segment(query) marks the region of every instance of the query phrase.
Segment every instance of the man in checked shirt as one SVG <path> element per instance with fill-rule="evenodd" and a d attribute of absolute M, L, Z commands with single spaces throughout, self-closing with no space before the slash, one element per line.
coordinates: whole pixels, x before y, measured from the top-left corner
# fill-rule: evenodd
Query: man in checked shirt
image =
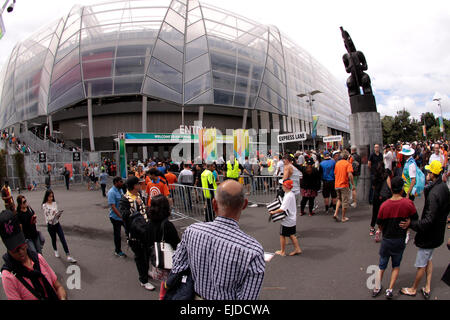
<path fill-rule="evenodd" d="M 242 211 L 246 209 L 248 202 L 245 198 L 243 186 L 236 181 L 228 180 L 219 186 L 216 193 L 216 197 L 213 201 L 213 206 L 217 216 L 214 222 L 194 224 L 186 230 L 173 258 L 173 273 L 179 273 L 190 268 L 195 285 L 196 300 L 257 300 L 263 282 L 265 270 L 264 251 L 260 243 L 242 231 L 238 224 Z"/>

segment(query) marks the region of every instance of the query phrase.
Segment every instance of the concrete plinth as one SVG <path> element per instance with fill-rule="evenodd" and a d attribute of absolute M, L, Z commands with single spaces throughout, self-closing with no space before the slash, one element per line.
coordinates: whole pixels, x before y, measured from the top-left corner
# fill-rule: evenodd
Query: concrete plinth
<path fill-rule="evenodd" d="M 358 202 L 368 202 L 371 185 L 370 180 L 370 171 L 367 164 L 369 156 L 374 150 L 374 145 L 379 143 L 382 151 L 383 139 L 381 121 L 381 115 L 377 112 L 362 112 L 360 113 L 352 114 L 350 117 L 350 126 L 351 144 L 356 146 L 358 154 L 361 156 L 361 174 L 359 180 L 357 191 L 357 198 Z"/>

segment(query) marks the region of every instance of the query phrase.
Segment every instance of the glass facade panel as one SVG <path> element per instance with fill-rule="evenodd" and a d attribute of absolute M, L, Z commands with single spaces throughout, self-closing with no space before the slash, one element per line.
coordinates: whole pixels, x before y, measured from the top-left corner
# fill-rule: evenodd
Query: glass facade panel
<path fill-rule="evenodd" d="M 164 23 L 160 34 L 159 37 L 169 44 L 171 45 L 181 52 L 183 52 L 184 44 L 184 35 L 180 32 L 166 23 Z"/>
<path fill-rule="evenodd" d="M 60 45 L 57 53 L 55 62 L 57 62 L 70 52 L 75 48 L 78 47 L 79 39 L 79 33 L 77 33 L 65 42 L 61 44 Z"/>
<path fill-rule="evenodd" d="M 81 78 L 80 65 L 77 65 L 69 71 L 67 72 L 60 78 L 53 83 L 52 84 L 50 88 L 50 98 L 52 102 L 56 100 L 60 95 L 74 86 L 81 81 Z"/>
<path fill-rule="evenodd" d="M 187 44 L 186 47 L 185 58 L 186 62 L 190 61 L 195 58 L 205 53 L 207 53 L 208 49 L 207 40 L 206 41 L 206 36 L 203 36 Z"/>
<path fill-rule="evenodd" d="M 69 54 L 61 60 L 54 66 L 52 74 L 52 82 L 61 77 L 67 70 L 71 70 L 73 67 L 79 63 L 79 52 L 77 48 L 76 50 L 74 50 Z"/>
<path fill-rule="evenodd" d="M 175 0 L 176 1 L 172 1 L 171 9 L 172 9 L 180 15 L 184 17 L 186 17 L 186 5 L 180 2 Z"/>
<path fill-rule="evenodd" d="M 62 95 L 57 99 L 51 102 L 48 107 L 48 112 L 50 113 L 67 106 L 77 102 L 85 98 L 84 93 L 83 87 L 81 83 L 79 83 Z"/>
<path fill-rule="evenodd" d="M 211 53 L 210 51 L 212 68 L 213 70 L 232 74 L 236 73 L 236 57 L 217 53 L 213 51 Z"/>
<path fill-rule="evenodd" d="M 259 90 L 259 81 L 252 80 L 249 78 L 236 77 L 236 91 L 239 92 L 253 94 L 253 95 L 257 95 Z"/>
<path fill-rule="evenodd" d="M 149 75 L 156 80 L 166 85 L 177 92 L 182 93 L 182 74 L 176 70 L 172 68 L 158 60 L 153 57 L 150 62 L 149 69 Z"/>
<path fill-rule="evenodd" d="M 116 59 L 115 64 L 115 75 L 118 76 L 137 74 L 142 75 L 145 73 L 146 58 L 144 57 L 134 57 L 132 58 L 126 58 Z"/>
<path fill-rule="evenodd" d="M 145 94 L 158 98 L 170 101 L 181 104 L 182 102 L 182 95 L 160 83 L 148 77 L 146 77 L 143 89 L 143 94 Z"/>
<path fill-rule="evenodd" d="M 249 95 L 242 93 L 236 92 L 234 98 L 234 106 L 240 107 L 253 108 L 254 104 L 255 104 L 257 96 L 255 95 Z"/>
<path fill-rule="evenodd" d="M 236 77 L 233 75 L 217 72 L 213 71 L 213 84 L 214 88 L 223 89 L 230 91 L 234 91 L 235 89 L 235 85 Z"/>
<path fill-rule="evenodd" d="M 114 94 L 140 93 L 143 81 L 143 76 L 126 76 L 124 77 L 115 77 L 114 80 Z"/>
<path fill-rule="evenodd" d="M 157 40 L 156 46 L 153 53 L 153 56 L 181 72 L 182 71 L 183 59 L 183 54 L 168 44 L 161 40 Z"/>
<path fill-rule="evenodd" d="M 189 11 L 187 21 L 188 21 L 188 25 L 190 25 L 202 19 L 202 15 L 201 11 L 199 7 L 198 7 L 194 9 Z"/>
<path fill-rule="evenodd" d="M 188 105 L 201 105 L 212 104 L 214 103 L 213 94 L 213 90 L 210 90 L 206 92 L 197 97 L 190 101 L 189 101 Z"/>
<path fill-rule="evenodd" d="M 231 106 L 233 105 L 234 95 L 234 93 L 230 91 L 218 90 L 214 90 L 214 103 L 218 105 Z"/>
<path fill-rule="evenodd" d="M 187 102 L 195 97 L 196 97 L 207 90 L 211 88 L 211 76 L 209 72 L 195 79 L 190 82 L 186 83 L 185 88 L 185 102 Z"/>
<path fill-rule="evenodd" d="M 107 78 L 105 79 L 101 79 L 85 81 L 85 87 L 86 93 L 88 97 L 98 97 L 106 95 L 111 95 L 112 93 L 112 80 L 111 78 Z"/>
<path fill-rule="evenodd" d="M 193 60 L 185 65 L 185 81 L 187 82 L 195 78 L 209 70 L 210 70 L 210 64 L 209 57 L 206 53 L 205 55 L 199 57 L 194 60 Z"/>
<path fill-rule="evenodd" d="M 185 19 L 181 16 L 171 9 L 169 9 L 167 13 L 167 15 L 165 21 L 171 25 L 184 34 L 185 28 Z"/>
<path fill-rule="evenodd" d="M 188 43 L 196 39 L 205 34 L 204 24 L 202 20 L 199 21 L 191 25 L 187 28 L 186 42 Z"/>
<path fill-rule="evenodd" d="M 82 66 L 83 72 L 83 76 L 85 80 L 88 79 L 111 77 L 113 76 L 113 68 L 114 60 L 110 59 L 108 60 L 104 60 L 89 62 L 83 62 Z"/>

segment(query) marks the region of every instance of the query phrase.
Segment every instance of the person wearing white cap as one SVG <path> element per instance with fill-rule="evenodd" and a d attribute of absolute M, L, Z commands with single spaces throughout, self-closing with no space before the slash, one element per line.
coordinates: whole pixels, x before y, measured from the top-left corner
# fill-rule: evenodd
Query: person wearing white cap
<path fill-rule="evenodd" d="M 415 196 L 411 193 L 416 183 L 417 165 L 414 160 L 412 156 L 413 156 L 415 152 L 410 145 L 405 145 L 400 153 L 406 157 L 406 160 L 403 172 L 403 178 L 405 182 L 404 190 L 406 198 L 407 197 L 414 202 Z"/>

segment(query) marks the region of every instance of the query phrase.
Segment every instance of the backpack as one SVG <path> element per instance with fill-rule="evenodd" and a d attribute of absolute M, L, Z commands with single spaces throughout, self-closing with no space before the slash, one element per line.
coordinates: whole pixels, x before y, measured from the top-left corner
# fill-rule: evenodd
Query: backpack
<path fill-rule="evenodd" d="M 130 214 L 124 215 L 123 218 L 125 228 L 129 234 L 129 239 L 136 240 L 141 242 L 146 243 L 148 239 L 149 229 L 149 219 L 148 219 L 144 209 L 139 212 L 136 208 L 136 202 L 130 198 L 125 195 L 124 196 L 128 201 L 130 205 Z"/>
<path fill-rule="evenodd" d="M 425 177 L 424 173 L 416 166 L 417 170 L 416 171 L 416 182 L 411 194 L 415 195 L 419 197 L 420 197 L 425 187 L 426 180 Z"/>
<path fill-rule="evenodd" d="M 360 174 L 360 162 L 356 160 L 356 159 L 352 154 L 353 162 L 352 160 L 353 175 L 355 176 L 359 176 Z"/>

